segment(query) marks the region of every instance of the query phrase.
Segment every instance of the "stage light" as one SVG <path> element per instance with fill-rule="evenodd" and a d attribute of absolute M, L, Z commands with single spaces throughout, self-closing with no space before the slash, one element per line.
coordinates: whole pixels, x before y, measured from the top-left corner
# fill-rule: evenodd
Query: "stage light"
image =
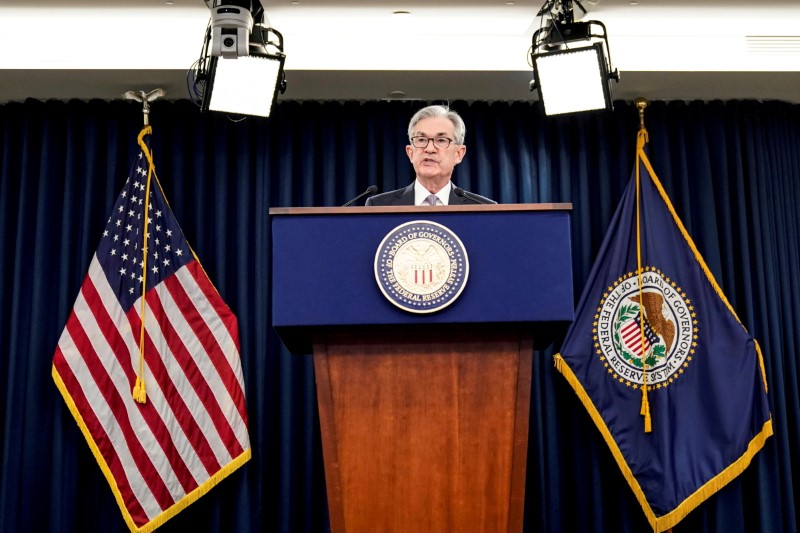
<path fill-rule="evenodd" d="M 534 34 L 531 52 L 534 79 L 530 89 L 537 90 L 546 115 L 553 115 L 598 110 L 613 110 L 610 83 L 612 79 L 619 81 L 619 71 L 612 69 L 605 25 L 597 21 L 573 22 L 572 1 L 562 0 L 548 5 L 539 12 L 540 17 L 549 14 L 551 20 Z"/>
<path fill-rule="evenodd" d="M 216 111 L 235 115 L 268 117 L 277 98 L 278 92 L 284 92 L 286 87 L 284 67 L 283 38 L 279 31 L 266 26 L 260 2 L 243 2 L 255 9 L 252 13 L 240 6 L 228 2 L 211 8 L 212 16 L 206 33 L 200 58 L 189 72 L 187 81 L 192 99 L 200 106 L 202 111 Z"/>
<path fill-rule="evenodd" d="M 251 43 L 250 55 L 229 59 L 212 56 L 204 94 L 203 109 L 241 115 L 268 117 L 280 91 L 285 90 L 285 81 L 283 68 L 285 59 L 284 54 L 270 54 Z"/>

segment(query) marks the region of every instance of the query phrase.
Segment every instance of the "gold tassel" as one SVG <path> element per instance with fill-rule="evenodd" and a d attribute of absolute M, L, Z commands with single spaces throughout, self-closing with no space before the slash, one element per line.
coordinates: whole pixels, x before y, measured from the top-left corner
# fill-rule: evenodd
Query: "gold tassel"
<path fill-rule="evenodd" d="M 135 384 L 132 393 L 133 399 L 140 404 L 146 403 L 146 389 L 143 377 L 145 368 L 144 357 L 145 319 L 146 303 L 147 269 L 148 244 L 147 239 L 149 220 L 147 214 L 148 206 L 145 204 L 144 211 L 145 216 L 144 220 L 142 276 L 142 294 L 141 323 L 139 339 L 139 356 L 138 371 Z M 150 134 L 153 129 L 149 126 L 145 126 L 141 131 L 137 139 L 139 145 L 148 162 L 148 169 L 146 185 L 145 198 L 150 198 L 151 179 L 154 171 L 154 167 L 152 156 L 144 140 L 144 136 Z"/>
<path fill-rule="evenodd" d="M 647 394 L 647 388 L 646 386 L 642 388 L 643 393 L 642 398 L 642 403 L 641 407 L 640 414 L 645 417 L 644 423 L 645 425 L 644 432 L 648 433 L 652 432 L 652 423 L 651 419 L 649 402 Z"/>
<path fill-rule="evenodd" d="M 133 399 L 137 402 L 142 404 L 146 403 L 146 389 L 145 385 L 144 380 L 137 376 L 135 384 L 132 393 Z"/>
<path fill-rule="evenodd" d="M 639 110 L 640 126 L 637 136 L 636 171 L 636 232 L 637 254 L 637 270 L 640 302 L 643 302 L 642 264 L 641 251 L 640 208 L 640 159 L 644 154 L 644 147 L 649 139 L 647 131 L 644 126 L 644 113 L 647 103 L 644 99 L 637 99 L 636 104 Z M 642 350 L 642 369 L 643 375 L 642 398 L 640 413 L 644 418 L 644 433 L 652 433 L 652 423 L 648 396 L 647 371 L 644 329 L 644 311 L 640 309 L 640 323 Z"/>

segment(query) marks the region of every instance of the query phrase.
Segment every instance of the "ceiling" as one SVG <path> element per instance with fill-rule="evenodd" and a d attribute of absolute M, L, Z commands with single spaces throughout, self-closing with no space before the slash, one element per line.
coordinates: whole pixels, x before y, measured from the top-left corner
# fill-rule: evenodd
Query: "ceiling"
<path fill-rule="evenodd" d="M 529 59 L 530 37 L 541 21 L 535 16 L 542 1 L 472 0 L 282 0 L 262 1 L 270 24 L 284 35 L 288 89 L 281 99 L 314 99 L 531 100 Z M 118 99 L 124 92 L 164 88 L 169 99 L 187 98 L 186 73 L 198 57 L 210 14 L 203 0 L 39 0 L 35 2 L 0 0 L 0 102 L 40 99 Z M 621 72 L 621 80 L 611 88 L 615 99 L 632 99 L 640 95 L 650 100 L 777 99 L 800 103 L 800 0 L 739 1 L 735 0 L 582 0 L 589 13 L 583 19 L 603 21 L 607 29 L 614 66 Z"/>

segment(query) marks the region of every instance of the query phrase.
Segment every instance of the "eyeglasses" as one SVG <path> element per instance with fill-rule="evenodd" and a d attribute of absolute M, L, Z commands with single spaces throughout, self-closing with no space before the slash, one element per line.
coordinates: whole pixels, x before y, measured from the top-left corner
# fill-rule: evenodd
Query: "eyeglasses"
<path fill-rule="evenodd" d="M 446 137 L 440 137 L 430 138 L 423 136 L 415 136 L 410 139 L 412 145 L 417 148 L 427 148 L 430 142 L 432 141 L 435 147 L 439 149 L 445 149 L 449 147 L 451 143 L 456 142 Z"/>

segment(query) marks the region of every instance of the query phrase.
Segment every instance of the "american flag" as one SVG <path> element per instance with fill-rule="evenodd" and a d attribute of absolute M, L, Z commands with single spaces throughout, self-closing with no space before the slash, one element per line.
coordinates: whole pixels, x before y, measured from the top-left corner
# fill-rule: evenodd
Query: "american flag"
<path fill-rule="evenodd" d="M 659 342 L 659 338 L 653 331 L 646 320 L 642 320 L 641 310 L 634 318 L 622 325 L 621 331 L 622 339 L 626 347 L 636 355 L 641 357 L 643 353 L 647 353 L 652 345 Z M 644 323 L 644 343 L 642 337 L 640 323 Z"/>
<path fill-rule="evenodd" d="M 193 502 L 251 457 L 236 317 L 222 299 L 197 260 L 168 205 L 154 172 L 145 136 L 151 132 L 148 126 L 139 136 L 140 151 L 109 218 L 55 352 L 52 375 L 110 485 L 127 524 L 132 531 L 152 531 Z M 145 403 L 135 402 L 133 391 L 139 377 L 145 382 Z M 140 340 L 145 359 L 140 365 Z M 143 284 L 146 306 L 142 307 Z"/>

